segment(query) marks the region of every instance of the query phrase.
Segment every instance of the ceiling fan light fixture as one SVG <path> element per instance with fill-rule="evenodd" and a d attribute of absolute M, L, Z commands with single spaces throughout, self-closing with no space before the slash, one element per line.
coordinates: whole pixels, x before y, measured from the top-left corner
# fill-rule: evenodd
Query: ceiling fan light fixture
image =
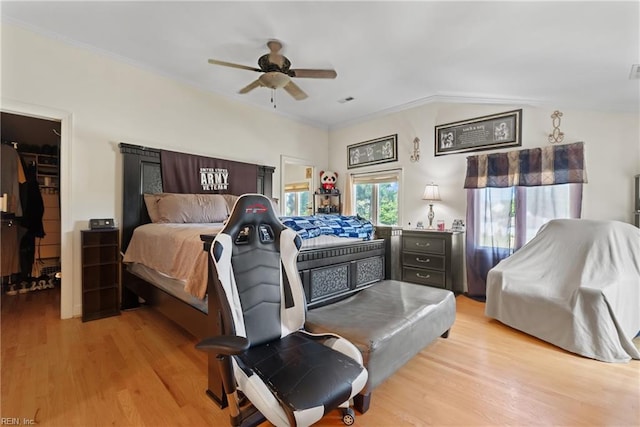
<path fill-rule="evenodd" d="M 287 85 L 290 81 L 290 77 L 285 74 L 277 72 L 269 72 L 263 74 L 259 77 L 259 81 L 261 82 L 263 86 L 273 89 L 278 89 L 283 87 Z"/>

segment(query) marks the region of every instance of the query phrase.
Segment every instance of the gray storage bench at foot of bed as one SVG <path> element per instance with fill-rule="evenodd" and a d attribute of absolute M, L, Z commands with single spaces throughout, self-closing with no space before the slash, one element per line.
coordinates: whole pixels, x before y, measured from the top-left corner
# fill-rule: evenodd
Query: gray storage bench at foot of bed
<path fill-rule="evenodd" d="M 357 346 L 363 354 L 364 363 L 369 373 L 369 378 L 361 394 L 356 397 L 355 408 L 363 414 L 369 407 L 372 391 L 380 384 L 425 347 L 440 336 L 446 338 L 455 318 L 456 304 L 454 295 L 451 291 L 394 280 L 384 280 L 334 304 L 308 310 L 305 328 L 314 333 L 332 332 L 341 335 Z"/>

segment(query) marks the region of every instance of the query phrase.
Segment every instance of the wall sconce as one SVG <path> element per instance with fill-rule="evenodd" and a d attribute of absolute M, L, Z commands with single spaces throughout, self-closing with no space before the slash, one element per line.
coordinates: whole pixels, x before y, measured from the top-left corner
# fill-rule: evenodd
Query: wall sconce
<path fill-rule="evenodd" d="M 441 199 L 439 193 L 439 189 L 438 185 L 432 183 L 425 186 L 425 188 L 422 199 L 429 201 L 429 209 L 428 216 L 429 224 L 428 229 L 433 229 L 433 221 L 434 217 L 433 204 L 434 201 L 440 201 Z"/>
<path fill-rule="evenodd" d="M 415 162 L 419 161 L 420 156 L 420 152 L 419 147 L 420 139 L 416 136 L 413 141 L 413 145 L 414 145 L 413 149 L 413 153 L 410 157 L 411 162 Z"/>
<path fill-rule="evenodd" d="M 563 113 L 557 110 L 551 115 L 552 120 L 553 132 L 549 134 L 548 139 L 550 143 L 559 143 L 563 141 L 564 137 L 564 133 L 560 131 L 561 118 L 563 115 Z"/>

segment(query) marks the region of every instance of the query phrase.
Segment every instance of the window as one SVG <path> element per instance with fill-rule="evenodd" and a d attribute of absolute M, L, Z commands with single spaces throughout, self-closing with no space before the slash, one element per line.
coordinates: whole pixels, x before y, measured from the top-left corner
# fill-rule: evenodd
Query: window
<path fill-rule="evenodd" d="M 485 218 L 476 229 L 478 233 L 477 240 L 479 247 L 490 247 L 513 250 L 522 246 L 534 237 L 542 225 L 552 219 L 579 217 L 579 206 L 575 206 L 573 194 L 577 191 L 581 191 L 581 184 L 562 184 L 531 187 L 488 188 L 473 190 L 478 192 L 478 203 L 476 207 L 481 218 Z"/>
<path fill-rule="evenodd" d="M 486 297 L 486 279 L 489 271 L 501 261 L 533 239 L 542 225 L 553 219 L 570 218 L 581 218 L 582 186 L 586 179 L 586 175 L 583 142 L 467 157 L 467 172 L 464 185 L 467 190 L 467 220 L 466 249 L 467 290 L 469 295 Z M 485 187 L 510 185 L 510 188 L 485 188 Z"/>
<path fill-rule="evenodd" d="M 302 216 L 310 214 L 310 201 L 309 182 L 302 182 L 300 183 L 285 184 L 284 195 L 284 216 Z"/>
<path fill-rule="evenodd" d="M 537 233 L 541 226 L 552 219 L 569 218 L 580 217 L 573 214 L 571 201 L 574 199 L 571 196 L 572 190 L 576 187 L 581 187 L 581 184 L 562 184 L 560 185 L 552 185 L 533 187 L 521 187 L 525 194 L 518 206 L 518 210 L 520 214 L 520 221 L 524 224 L 520 229 L 524 232 L 522 237 L 524 238 L 523 244 L 531 240 Z"/>
<path fill-rule="evenodd" d="M 515 200 L 515 187 L 507 188 L 486 188 L 477 190 L 479 198 L 479 208 L 482 216 L 486 219 L 480 223 L 478 229 L 479 235 L 476 240 L 481 247 L 494 247 L 508 249 L 515 247 L 515 221 L 516 217 Z"/>
<path fill-rule="evenodd" d="M 351 175 L 353 201 L 352 199 L 352 212 L 360 216 L 369 220 L 376 225 L 383 225 L 390 226 L 400 224 L 400 212 L 399 205 L 400 183 L 401 170 L 390 170 L 381 172 Z"/>

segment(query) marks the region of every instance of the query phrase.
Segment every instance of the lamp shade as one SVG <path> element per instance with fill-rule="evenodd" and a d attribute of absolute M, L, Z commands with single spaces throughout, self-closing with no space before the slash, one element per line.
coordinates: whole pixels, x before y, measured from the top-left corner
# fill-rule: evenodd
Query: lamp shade
<path fill-rule="evenodd" d="M 438 185 L 432 183 L 425 186 L 424 194 L 423 195 L 422 199 L 432 201 L 440 201 L 441 199 L 440 197 Z"/>

